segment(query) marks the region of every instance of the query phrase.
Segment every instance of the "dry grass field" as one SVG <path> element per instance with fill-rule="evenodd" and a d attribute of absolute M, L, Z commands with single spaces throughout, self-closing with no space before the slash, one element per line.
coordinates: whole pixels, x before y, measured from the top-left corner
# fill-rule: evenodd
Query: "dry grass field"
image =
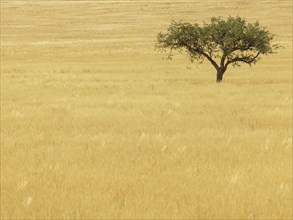
<path fill-rule="evenodd" d="M 292 219 L 292 2 L 288 0 L 265 0 L 177 1 L 173 0 L 151 1 L 53 1 L 29 0 L 23 1 L 1 0 L 1 219 L 8 219 Z M 285 47 L 277 54 L 265 57 L 254 67 L 229 68 L 222 84 L 216 84 L 215 69 L 207 62 L 190 64 L 184 54 L 177 54 L 172 61 L 161 59 L 167 55 L 155 52 L 156 35 L 167 28 L 171 21 L 208 22 L 212 16 L 243 16 L 250 22 L 258 21 L 276 36 L 275 41 Z"/>

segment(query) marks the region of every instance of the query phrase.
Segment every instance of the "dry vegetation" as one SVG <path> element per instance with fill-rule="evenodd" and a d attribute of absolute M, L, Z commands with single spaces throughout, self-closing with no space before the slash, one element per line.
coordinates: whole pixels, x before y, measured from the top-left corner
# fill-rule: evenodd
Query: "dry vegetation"
<path fill-rule="evenodd" d="M 292 1 L 254 1 L 102 1 L 29 1 L 1 1 L 1 219 L 75 219 L 92 218 L 205 219 L 292 219 L 292 21 Z M 189 64 L 184 55 L 175 56 L 172 62 L 164 60 L 154 49 L 157 33 L 166 29 L 172 19 L 199 22 L 208 21 L 211 16 L 223 16 L 236 15 L 245 17 L 250 21 L 258 20 L 272 32 L 277 34 L 276 40 L 286 47 L 276 55 L 265 57 L 254 67 L 229 68 L 222 85 L 215 83 L 215 71 L 209 63 Z"/>

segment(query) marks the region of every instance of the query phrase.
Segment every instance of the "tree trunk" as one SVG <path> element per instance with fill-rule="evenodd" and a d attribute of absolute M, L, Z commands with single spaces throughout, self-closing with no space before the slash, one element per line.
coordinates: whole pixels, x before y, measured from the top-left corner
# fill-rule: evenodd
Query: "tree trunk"
<path fill-rule="evenodd" d="M 225 70 L 221 68 L 220 67 L 217 71 L 217 78 L 216 82 L 219 83 L 222 81 Z"/>

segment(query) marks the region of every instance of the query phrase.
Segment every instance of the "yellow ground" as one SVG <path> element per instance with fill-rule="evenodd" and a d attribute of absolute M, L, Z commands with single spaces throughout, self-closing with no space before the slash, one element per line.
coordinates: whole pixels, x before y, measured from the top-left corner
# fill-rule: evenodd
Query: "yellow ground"
<path fill-rule="evenodd" d="M 1 1 L 1 219 L 74 219 L 93 218 L 205 219 L 291 219 L 292 215 L 292 6 L 291 0 L 219 1 L 60 1 Z M 257 20 L 278 36 L 274 39 L 285 47 L 278 54 L 263 58 L 255 67 L 229 68 L 222 84 L 215 84 L 215 71 L 209 63 L 190 64 L 184 55 L 176 55 L 173 61 L 161 60 L 167 54 L 158 54 L 154 49 L 157 33 L 166 29 L 173 19 L 200 23 L 209 21 L 211 16 L 243 16 L 251 22 Z"/>

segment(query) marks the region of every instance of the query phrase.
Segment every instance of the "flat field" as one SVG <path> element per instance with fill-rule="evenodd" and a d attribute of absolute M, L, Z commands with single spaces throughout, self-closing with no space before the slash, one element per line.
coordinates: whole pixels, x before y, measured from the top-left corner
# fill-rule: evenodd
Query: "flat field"
<path fill-rule="evenodd" d="M 292 219 L 292 0 L 181 1 L 43 1 L 39 0 L 15 1 L 1 0 L 1 219 L 225 219 Z M 220 85 L 215 83 L 215 71 L 208 62 L 190 64 L 185 55 L 177 53 L 172 62 L 161 58 L 167 56 L 154 50 L 157 34 L 166 29 L 173 19 L 199 23 L 208 22 L 212 16 L 244 16 L 250 22 L 258 21 L 276 36 L 274 41 L 285 47 L 276 54 L 264 58 L 256 65 L 229 69 Z"/>

